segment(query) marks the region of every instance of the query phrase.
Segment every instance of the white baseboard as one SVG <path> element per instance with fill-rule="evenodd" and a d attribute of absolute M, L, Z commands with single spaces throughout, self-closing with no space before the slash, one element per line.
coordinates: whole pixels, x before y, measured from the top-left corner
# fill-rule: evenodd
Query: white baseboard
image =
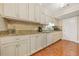
<path fill-rule="evenodd" d="M 79 41 L 76 41 L 76 43 L 79 43 Z"/>
<path fill-rule="evenodd" d="M 67 40 L 69 41 L 76 42 L 74 43 L 79 43 L 79 41 Z M 68 39 L 64 39 L 62 40 L 66 40 Z"/>

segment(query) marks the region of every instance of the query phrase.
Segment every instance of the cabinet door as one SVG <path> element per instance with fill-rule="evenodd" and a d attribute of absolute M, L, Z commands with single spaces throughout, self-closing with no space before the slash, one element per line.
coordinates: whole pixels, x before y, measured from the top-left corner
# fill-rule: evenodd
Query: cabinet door
<path fill-rule="evenodd" d="M 49 45 L 53 43 L 53 37 L 52 33 L 49 33 L 47 36 L 47 45 Z"/>
<path fill-rule="evenodd" d="M 37 51 L 36 47 L 37 43 L 36 45 L 36 40 L 35 35 L 31 35 L 31 44 L 30 42 L 31 46 L 31 54 L 35 53 Z"/>
<path fill-rule="evenodd" d="M 17 12 L 19 11 L 17 11 L 18 7 L 17 9 L 17 4 L 15 3 L 5 3 L 4 6 L 4 16 L 9 17 L 16 17 L 17 16 Z"/>
<path fill-rule="evenodd" d="M 29 21 L 35 21 L 34 12 L 35 5 L 33 3 L 29 3 Z"/>
<path fill-rule="evenodd" d="M 4 6 L 3 3 L 0 3 L 0 31 L 8 30 L 7 29 L 7 28 L 5 24 L 4 19 L 2 18 L 4 10 L 3 9 Z"/>
<path fill-rule="evenodd" d="M 46 24 L 46 16 L 45 15 L 41 13 L 41 24 Z"/>
<path fill-rule="evenodd" d="M 26 46 L 26 41 L 24 39 L 23 41 L 19 41 L 18 45 L 17 46 L 17 54 L 20 56 L 28 55 L 28 51 L 29 53 L 28 48 L 28 42 Z"/>
<path fill-rule="evenodd" d="M 46 47 L 47 45 L 47 34 L 42 34 L 41 40 L 41 44 L 42 48 Z"/>
<path fill-rule="evenodd" d="M 30 39 L 26 36 L 27 37 L 23 37 L 19 38 L 19 41 L 17 41 L 17 55 L 22 56 L 23 56 L 27 55 L 25 56 L 30 55 Z"/>
<path fill-rule="evenodd" d="M 61 32 L 52 33 L 53 35 L 53 40 L 54 38 L 53 42 L 55 42 L 61 39 L 62 39 L 62 32 L 60 31 Z"/>
<path fill-rule="evenodd" d="M 50 16 L 47 16 L 46 19 L 46 24 L 49 24 L 51 22 L 52 23 L 53 22 Z"/>
<path fill-rule="evenodd" d="M 49 19 L 50 18 L 46 17 L 46 24 L 49 24 Z"/>
<path fill-rule="evenodd" d="M 42 50 L 41 41 L 41 34 L 37 34 L 36 37 L 36 48 L 38 52 L 41 48 Z"/>
<path fill-rule="evenodd" d="M 40 6 L 37 4 L 35 4 L 35 17 L 34 15 L 36 22 L 39 22 L 40 24 L 40 18 L 41 20 L 40 15 Z"/>
<path fill-rule="evenodd" d="M 1 56 L 15 56 L 16 54 L 16 43 L 12 42 L 14 43 L 2 44 L 1 47 Z"/>
<path fill-rule="evenodd" d="M 19 10 L 17 11 L 19 11 L 18 14 L 18 15 L 21 20 L 28 21 L 29 20 L 28 17 L 28 10 L 29 12 L 28 7 L 28 3 L 22 3 L 18 4 L 18 6 Z"/>
<path fill-rule="evenodd" d="M 4 16 L 3 15 L 3 11 L 4 13 L 3 8 L 4 7 L 3 3 L 0 3 L 0 15 Z"/>

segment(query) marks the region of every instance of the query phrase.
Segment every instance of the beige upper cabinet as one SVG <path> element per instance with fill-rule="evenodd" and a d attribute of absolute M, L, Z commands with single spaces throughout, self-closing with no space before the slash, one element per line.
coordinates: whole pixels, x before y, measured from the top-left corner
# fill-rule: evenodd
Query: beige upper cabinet
<path fill-rule="evenodd" d="M 18 10 L 19 8 L 18 12 L 19 10 L 18 15 L 20 19 L 25 21 L 29 20 L 28 17 L 29 19 L 28 15 L 29 17 L 28 12 L 29 14 L 28 9 L 28 3 L 19 3 L 18 6 Z"/>
<path fill-rule="evenodd" d="M 41 14 L 41 22 L 42 24 L 46 24 L 46 16 L 43 14 Z"/>
<path fill-rule="evenodd" d="M 3 8 L 4 4 L 2 3 L 0 3 L 0 15 L 4 16 L 3 15 L 3 11 L 4 13 Z"/>
<path fill-rule="evenodd" d="M 46 24 L 47 24 L 53 21 L 50 20 L 52 20 L 51 17 L 47 16 L 46 17 Z"/>
<path fill-rule="evenodd" d="M 40 5 L 39 4 L 35 4 L 35 17 L 34 15 L 36 22 L 37 22 L 41 23 L 40 22 L 41 17 L 40 19 L 40 13 L 41 9 L 40 11 Z"/>
<path fill-rule="evenodd" d="M 45 13 L 46 10 L 42 7 L 40 7 L 40 23 L 42 24 L 46 24 L 46 17 L 47 17 Z"/>
<path fill-rule="evenodd" d="M 12 18 L 17 16 L 17 10 L 18 12 L 17 4 L 15 3 L 4 3 L 4 16 L 7 17 L 12 17 Z"/>
<path fill-rule="evenodd" d="M 35 19 L 34 14 L 35 4 L 31 3 L 29 3 L 29 12 L 28 10 L 29 14 L 29 21 L 33 21 L 34 23 Z"/>

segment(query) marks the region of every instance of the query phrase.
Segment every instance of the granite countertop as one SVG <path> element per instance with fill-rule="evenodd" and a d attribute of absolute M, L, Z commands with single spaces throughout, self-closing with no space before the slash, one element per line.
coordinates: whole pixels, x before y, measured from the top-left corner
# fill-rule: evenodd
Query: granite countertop
<path fill-rule="evenodd" d="M 13 36 L 15 36 L 26 35 L 39 34 L 45 33 L 49 33 L 60 32 L 60 31 L 61 30 L 57 31 L 53 30 L 55 31 L 45 32 L 32 31 L 28 32 L 30 31 L 26 31 L 20 32 L 22 31 L 19 32 L 18 30 L 16 34 L 11 34 L 4 32 L 3 31 L 0 35 L 0 37 Z"/>

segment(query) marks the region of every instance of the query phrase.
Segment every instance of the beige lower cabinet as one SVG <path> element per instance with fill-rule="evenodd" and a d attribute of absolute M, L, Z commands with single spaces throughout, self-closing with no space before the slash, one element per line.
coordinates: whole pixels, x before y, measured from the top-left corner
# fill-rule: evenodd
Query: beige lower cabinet
<path fill-rule="evenodd" d="M 17 55 L 20 56 L 24 56 L 27 55 L 25 56 L 29 55 L 29 50 L 28 39 L 27 41 L 25 40 L 21 40 L 16 43 L 18 43 L 16 47 L 17 51 Z"/>
<path fill-rule="evenodd" d="M 49 45 L 56 42 L 57 41 L 61 39 L 62 39 L 62 32 L 60 31 L 56 32 L 48 33 L 47 36 L 47 45 Z"/>
<path fill-rule="evenodd" d="M 1 56 L 26 56 L 31 55 L 36 52 L 40 50 L 53 43 L 57 41 L 62 38 L 62 32 L 53 32 L 51 33 L 46 33 L 40 34 L 42 33 L 38 34 L 25 36 L 17 36 L 15 37 L 11 36 L 13 37 L 8 37 L 5 39 L 6 38 L 1 38 L 0 41 L 1 41 L 0 44 L 1 48 L 0 46 L 0 52 Z M 15 41 L 15 39 L 16 39 L 16 40 Z"/>
<path fill-rule="evenodd" d="M 47 46 L 47 36 L 46 35 L 48 34 L 43 34 L 39 33 L 41 34 L 36 34 L 31 36 L 31 54 L 32 54 L 42 49 Z"/>
<path fill-rule="evenodd" d="M 47 36 L 47 45 L 49 45 L 53 43 L 54 38 L 52 37 L 54 37 L 53 34 L 54 33 L 48 33 Z"/>
<path fill-rule="evenodd" d="M 10 42 L 12 43 L 2 44 L 1 47 L 1 56 L 15 56 L 16 54 L 16 43 L 14 42 Z"/>
<path fill-rule="evenodd" d="M 26 56 L 30 55 L 30 41 L 29 36 L 21 36 L 17 38 L 16 42 L 17 42 L 16 49 L 17 53 L 16 51 L 17 56 Z"/>
<path fill-rule="evenodd" d="M 42 38 L 41 34 L 37 34 L 36 37 L 36 48 L 38 52 L 41 48 L 42 50 L 41 41 L 42 41 L 41 36 Z"/>
<path fill-rule="evenodd" d="M 1 44 L 1 56 L 25 56 L 26 54 L 26 56 L 30 55 L 30 44 L 29 46 L 30 43 L 29 38 L 26 36 L 22 37 L 20 37 L 14 38 L 17 40 L 14 42 L 10 42 L 8 41 L 9 42 L 6 41 Z M 7 41 L 8 39 L 9 39 L 8 37 Z M 11 40 L 11 37 L 10 38 Z M 7 42 L 7 43 L 6 44 L 6 42 Z"/>
<path fill-rule="evenodd" d="M 53 40 L 54 38 L 53 42 L 55 42 L 61 39 L 62 39 L 62 32 L 60 31 L 61 32 L 57 32 L 53 33 Z"/>
<path fill-rule="evenodd" d="M 30 44 L 31 50 L 31 54 L 35 53 L 37 51 L 36 44 L 37 46 L 36 41 L 36 35 L 31 35 L 31 39 L 30 43 L 31 45 Z"/>
<path fill-rule="evenodd" d="M 42 48 L 45 48 L 47 45 L 47 34 L 45 32 L 44 34 L 40 34 L 42 35 L 41 38 L 41 44 Z"/>
<path fill-rule="evenodd" d="M 43 34 L 39 33 L 41 34 L 36 34 L 31 36 L 31 54 L 32 54 L 42 49 L 47 46 L 47 38 L 46 34 Z"/>

